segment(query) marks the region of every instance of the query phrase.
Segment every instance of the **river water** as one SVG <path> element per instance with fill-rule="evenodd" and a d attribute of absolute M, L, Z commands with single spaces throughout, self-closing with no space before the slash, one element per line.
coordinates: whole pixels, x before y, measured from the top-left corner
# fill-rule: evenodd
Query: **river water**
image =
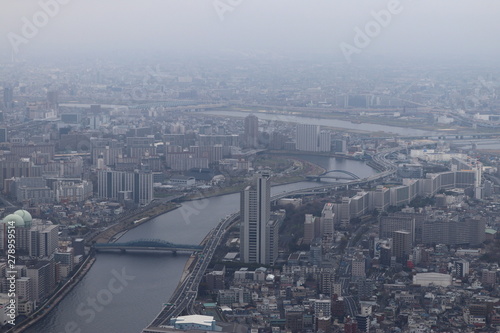
<path fill-rule="evenodd" d="M 438 132 L 422 130 L 411 128 L 365 123 L 355 124 L 348 121 L 324 118 L 316 118 L 296 116 L 291 115 L 275 114 L 260 112 L 256 112 L 255 115 L 260 119 L 264 120 L 285 122 L 315 125 L 338 128 L 376 132 L 380 131 L 383 132 L 407 136 L 422 136 L 444 134 Z M 236 111 L 205 111 L 200 113 L 219 116 L 226 116 L 243 118 L 249 115 L 251 113 Z"/>
<path fill-rule="evenodd" d="M 139 253 L 98 253 L 96 261 L 91 269 L 78 285 L 66 296 L 52 312 L 25 332 L 33 333 L 138 333 L 151 322 L 176 288 L 189 255 L 185 254 Z M 182 207 L 162 215 L 126 233 L 119 241 L 127 241 L 146 238 L 163 239 L 174 243 L 191 244 L 199 244 L 208 232 L 217 225 L 221 218 L 239 210 L 239 193 L 183 203 Z M 368 176 L 376 172 L 360 161 L 305 155 L 300 157 L 318 164 L 328 170 L 341 169 L 350 171 L 361 177 Z M 301 182 L 292 184 L 276 186 L 272 188 L 272 194 L 317 186 L 317 182 Z"/>

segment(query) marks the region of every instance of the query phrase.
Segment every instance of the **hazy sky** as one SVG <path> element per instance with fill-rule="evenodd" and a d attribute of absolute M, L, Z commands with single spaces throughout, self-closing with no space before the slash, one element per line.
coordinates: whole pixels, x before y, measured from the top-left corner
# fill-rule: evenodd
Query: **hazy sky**
<path fill-rule="evenodd" d="M 399 13 L 391 15 L 390 23 L 374 32 L 370 42 L 359 49 L 363 55 L 377 54 L 403 55 L 475 55 L 500 56 L 499 34 L 500 30 L 500 1 L 496 0 L 243 0 L 7 0 L 0 0 L 0 54 L 10 56 L 12 48 L 9 38 L 16 38 L 19 57 L 36 54 L 40 52 L 59 54 L 69 52 L 92 54 L 132 53 L 138 50 L 149 52 L 213 52 L 230 49 L 241 51 L 264 50 L 282 53 L 293 52 L 330 53 L 342 59 L 341 42 L 356 46 L 354 39 L 356 26 L 362 30 L 373 21 L 372 11 L 387 10 L 391 1 L 399 2 Z M 44 22 L 41 3 L 51 3 L 55 1 L 69 2 L 60 6 L 58 13 Z M 37 32 L 27 35 L 22 31 L 26 21 L 33 23 L 35 16 L 43 26 Z M 215 9 L 216 3 L 220 6 L 219 13 Z"/>

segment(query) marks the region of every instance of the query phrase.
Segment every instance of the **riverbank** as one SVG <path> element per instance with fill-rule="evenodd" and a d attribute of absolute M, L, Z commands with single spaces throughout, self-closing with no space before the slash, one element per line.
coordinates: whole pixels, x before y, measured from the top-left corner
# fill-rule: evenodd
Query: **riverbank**
<path fill-rule="evenodd" d="M 21 332 L 35 324 L 49 314 L 81 280 L 91 268 L 96 258 L 89 255 L 79 269 L 67 283 L 62 287 L 41 307 L 20 325 L 12 328 L 6 332 L 13 333 Z M 167 203 L 165 204 L 160 204 L 151 210 L 146 210 L 144 214 L 136 214 L 126 217 L 120 222 L 92 238 L 97 242 L 103 242 L 116 241 L 128 231 L 147 222 L 156 217 L 171 211 L 179 207 L 179 204 Z M 193 266 L 196 262 L 196 256 L 190 256 L 185 265 L 183 271 L 179 284 L 183 282 L 193 269 Z M 210 233 L 208 233 L 200 244 L 202 244 L 208 240 Z"/>
<path fill-rule="evenodd" d="M 95 297 L 97 291 L 108 287 L 110 269 L 120 271 L 125 268 L 128 275 L 139 277 L 129 283 L 130 287 L 126 291 L 116 296 L 116 300 L 104 307 L 103 311 L 97 314 L 96 320 L 90 323 L 81 322 L 82 326 L 82 332 L 107 332 L 111 326 L 118 332 L 140 332 L 159 311 L 159 305 L 163 304 L 171 298 L 181 277 L 189 255 L 145 254 L 99 254 L 95 263 L 85 279 L 80 282 L 64 299 L 57 309 L 26 331 L 31 333 L 46 332 L 64 332 L 69 318 L 79 319 L 74 312 L 81 302 L 89 296 L 89 288 L 93 290 L 90 295 Z M 188 224 L 183 217 L 182 209 L 176 209 L 131 230 L 119 241 L 146 238 L 159 238 L 185 244 L 199 244 L 216 226 L 221 219 L 240 209 L 239 194 L 234 194 L 211 199 L 208 205 L 203 204 L 199 206 L 194 202 L 186 202 L 182 204 L 191 207 L 201 207 L 200 213 L 191 215 Z M 294 191 L 315 186 L 320 184 L 308 182 L 301 182 L 296 184 L 273 187 L 271 195 L 282 194 L 286 191 Z M 343 167 L 361 175 L 366 175 L 361 170 L 369 171 L 373 169 L 359 163 L 351 164 L 342 162 Z M 336 161 L 332 159 L 319 163 L 324 166 Z M 120 320 L 124 316 L 128 318 L 135 318 L 133 322 Z M 122 304 L 129 304 L 125 308 Z M 332 168 L 337 168 L 332 163 Z"/>
<path fill-rule="evenodd" d="M 294 157 L 293 160 L 302 163 L 301 172 L 293 172 L 297 174 L 291 174 L 286 176 L 278 177 L 271 177 L 271 186 L 275 186 L 291 184 L 303 181 L 305 180 L 305 176 L 310 175 L 317 175 L 325 172 L 327 170 L 318 165 L 308 161 Z M 185 200 L 197 200 L 207 198 L 216 197 L 228 194 L 232 194 L 241 192 L 248 184 L 244 183 L 246 184 L 242 184 L 213 191 L 209 190 L 205 191 L 201 191 L 191 196 L 187 196 Z"/>
<path fill-rule="evenodd" d="M 168 202 L 164 204 L 159 204 L 138 214 L 133 215 L 129 216 L 125 216 L 121 221 L 93 237 L 90 242 L 102 243 L 106 243 L 115 241 L 121 237 L 127 231 L 145 223 L 156 217 L 175 209 L 179 207 L 180 205 Z"/>
<path fill-rule="evenodd" d="M 6 332 L 7 333 L 21 333 L 26 329 L 33 325 L 50 313 L 64 298 L 81 280 L 86 274 L 90 269 L 94 263 L 96 259 L 92 255 L 88 255 L 85 260 L 81 265 L 79 269 L 74 274 L 66 284 L 65 284 L 50 297 L 42 306 L 19 325 L 17 325 Z"/>
<path fill-rule="evenodd" d="M 65 285 L 58 289 L 42 306 L 19 325 L 10 329 L 5 332 L 12 333 L 21 332 L 45 317 L 58 303 L 62 301 L 67 294 L 77 285 L 90 269 L 95 261 L 95 257 L 89 254 L 79 268 Z M 101 242 L 106 242 L 115 241 L 129 230 L 143 224 L 156 217 L 179 207 L 180 205 L 167 202 L 167 203 L 158 205 L 151 210 L 148 210 L 145 215 L 140 214 L 136 214 L 124 217 L 121 221 L 93 237 L 92 241 Z"/>
<path fill-rule="evenodd" d="M 178 286 L 182 284 L 184 281 L 186 277 L 188 277 L 191 272 L 193 268 L 193 266 L 196 262 L 196 255 L 193 255 L 193 253 L 187 261 L 183 269 L 183 272 L 179 282 Z"/>
<path fill-rule="evenodd" d="M 361 135 L 370 136 L 371 133 L 374 133 L 374 131 L 358 129 L 349 128 L 333 126 L 329 125 L 321 125 L 323 126 L 337 132 L 343 132 L 356 134 Z M 280 119 L 280 116 L 290 116 L 292 115 L 269 112 L 259 112 L 255 115 L 259 116 L 261 113 L 276 117 L 276 121 L 288 122 L 288 121 Z M 204 114 L 208 114 L 214 117 L 233 118 L 241 120 L 242 116 L 228 115 L 220 115 L 212 113 L 209 111 L 198 112 Z M 332 120 L 336 120 L 336 118 L 331 118 L 315 117 L 311 117 L 310 115 L 294 114 L 292 116 L 307 118 L 328 119 Z M 239 110 L 235 112 L 245 112 L 251 114 L 256 114 L 252 112 L 244 110 Z M 387 136 L 391 134 L 391 132 L 384 132 Z"/>

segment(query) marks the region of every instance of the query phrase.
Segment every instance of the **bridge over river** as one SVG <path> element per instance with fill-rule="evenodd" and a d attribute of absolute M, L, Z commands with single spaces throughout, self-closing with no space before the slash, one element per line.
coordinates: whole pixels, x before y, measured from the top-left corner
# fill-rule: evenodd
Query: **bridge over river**
<path fill-rule="evenodd" d="M 333 179 L 337 180 L 340 179 L 355 180 L 360 179 L 360 177 L 353 173 L 345 170 L 330 170 L 318 175 L 310 175 L 306 176 L 307 181 L 308 180 L 315 180 L 319 182 L 323 179 Z"/>
<path fill-rule="evenodd" d="M 122 252 L 131 251 L 169 251 L 175 253 L 180 251 L 189 252 L 202 251 L 204 247 L 199 245 L 174 244 L 163 240 L 155 239 L 141 239 L 122 243 L 97 243 L 93 245 L 94 248 L 97 252 L 104 251 L 118 250 Z"/>

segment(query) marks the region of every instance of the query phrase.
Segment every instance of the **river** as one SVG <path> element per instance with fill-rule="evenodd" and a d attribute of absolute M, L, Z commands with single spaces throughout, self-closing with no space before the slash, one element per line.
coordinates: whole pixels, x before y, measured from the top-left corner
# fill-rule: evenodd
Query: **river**
<path fill-rule="evenodd" d="M 347 121 L 335 119 L 306 117 L 289 115 L 265 113 L 263 112 L 255 112 L 254 114 L 260 119 L 264 120 L 295 123 L 314 125 L 318 125 L 335 128 L 340 128 L 365 131 L 370 132 L 383 132 L 407 136 L 417 136 L 438 135 L 444 133 L 416 129 L 412 128 L 382 125 L 366 123 L 356 124 Z M 249 112 L 233 111 L 204 111 L 200 113 L 218 116 L 226 116 L 243 118 L 249 115 Z"/>
<path fill-rule="evenodd" d="M 138 333 L 151 322 L 176 288 L 189 255 L 185 254 L 174 255 L 166 253 L 98 253 L 96 261 L 91 269 L 78 285 L 65 297 L 53 311 L 25 332 L 33 333 Z M 119 241 L 127 241 L 146 238 L 161 239 L 176 243 L 191 244 L 198 244 L 213 227 L 225 216 L 239 210 L 239 193 L 183 203 L 182 207 L 162 215 L 127 232 Z M 298 157 L 305 158 L 329 170 L 340 169 L 351 171 L 361 177 L 368 176 L 376 172 L 361 161 L 348 160 L 318 156 L 303 156 Z M 320 185 L 315 182 L 300 182 L 272 187 L 272 194 Z M 116 278 L 117 274 L 122 280 Z"/>

